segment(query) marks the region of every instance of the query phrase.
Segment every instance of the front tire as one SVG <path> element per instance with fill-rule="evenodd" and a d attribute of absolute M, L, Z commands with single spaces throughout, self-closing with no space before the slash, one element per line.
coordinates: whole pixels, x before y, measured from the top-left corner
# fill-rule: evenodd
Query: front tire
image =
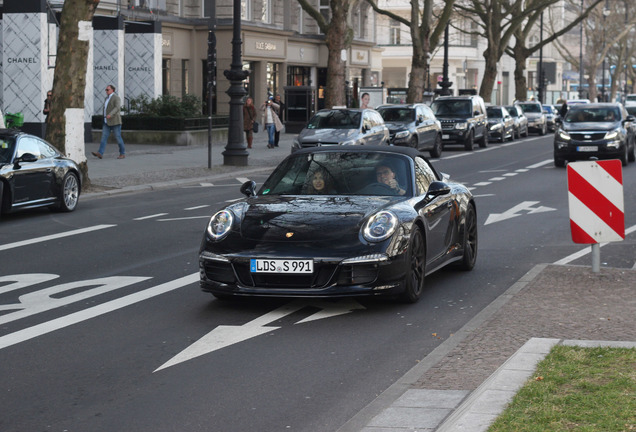
<path fill-rule="evenodd" d="M 459 264 L 459 268 L 462 270 L 469 271 L 473 269 L 476 262 L 478 246 L 478 237 L 476 211 L 472 204 L 469 204 L 466 211 L 463 235 L 463 254 L 462 259 Z"/>
<path fill-rule="evenodd" d="M 433 149 L 429 151 L 431 157 L 436 158 L 437 158 L 441 157 L 443 146 L 441 135 L 438 134 L 436 137 Z"/>
<path fill-rule="evenodd" d="M 470 131 L 464 143 L 464 147 L 466 151 L 471 151 L 473 150 L 474 142 L 474 132 L 472 131 Z"/>
<path fill-rule="evenodd" d="M 74 211 L 77 206 L 79 199 L 79 184 L 78 177 L 73 173 L 69 172 L 64 176 L 61 189 L 58 198 L 59 202 L 56 208 L 57 211 L 68 212 Z"/>
<path fill-rule="evenodd" d="M 631 162 L 635 162 L 636 160 L 636 141 L 635 143 L 633 139 L 632 142 L 631 152 L 630 150 L 628 153 L 628 161 Z"/>
<path fill-rule="evenodd" d="M 424 238 L 420 229 L 415 227 L 411 236 L 407 253 L 407 263 L 408 267 L 404 281 L 405 291 L 400 295 L 400 300 L 406 303 L 414 303 L 418 301 L 423 291 L 426 265 L 426 254 Z"/>
<path fill-rule="evenodd" d="M 484 133 L 481 138 L 478 142 L 479 147 L 482 148 L 486 148 L 488 144 L 488 132 L 486 131 L 484 131 Z M 505 141 L 505 138 L 502 138 L 502 143 L 504 139 Z"/>

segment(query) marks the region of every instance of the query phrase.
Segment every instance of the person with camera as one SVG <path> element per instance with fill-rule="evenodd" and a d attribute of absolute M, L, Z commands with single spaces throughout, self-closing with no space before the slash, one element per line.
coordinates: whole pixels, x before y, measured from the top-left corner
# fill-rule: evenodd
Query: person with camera
<path fill-rule="evenodd" d="M 278 116 L 278 113 L 280 109 L 280 105 L 274 102 L 273 97 L 274 96 L 270 96 L 261 106 L 260 108 L 263 113 L 263 119 L 262 121 L 268 133 L 268 148 L 275 148 L 275 132 L 283 129 L 283 125 Z"/>

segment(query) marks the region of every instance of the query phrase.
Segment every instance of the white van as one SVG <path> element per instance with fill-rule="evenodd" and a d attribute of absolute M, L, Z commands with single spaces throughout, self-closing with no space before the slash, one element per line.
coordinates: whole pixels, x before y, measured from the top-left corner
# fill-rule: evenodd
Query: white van
<path fill-rule="evenodd" d="M 625 106 L 636 106 L 636 94 L 627 94 L 625 100 Z"/>

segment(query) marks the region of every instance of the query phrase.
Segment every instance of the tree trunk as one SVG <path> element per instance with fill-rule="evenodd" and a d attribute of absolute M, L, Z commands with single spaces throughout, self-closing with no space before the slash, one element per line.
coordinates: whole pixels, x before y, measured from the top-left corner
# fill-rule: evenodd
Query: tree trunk
<path fill-rule="evenodd" d="M 414 48 L 413 57 L 411 67 L 411 71 L 409 79 L 406 103 L 417 103 L 422 102 L 425 85 L 426 65 L 426 57 L 420 53 L 416 53 Z"/>
<path fill-rule="evenodd" d="M 62 9 L 57 50 L 56 65 L 54 73 L 53 94 L 50 112 L 48 119 L 46 138 L 54 146 L 64 154 L 67 154 L 66 145 L 66 115 L 68 109 L 84 109 L 84 100 L 86 84 L 87 60 L 90 43 L 80 29 L 80 22 L 91 22 L 98 4 L 100 0 L 66 0 Z M 86 160 L 78 161 L 83 174 L 83 183 L 86 187 L 90 184 L 86 162 Z"/>
<path fill-rule="evenodd" d="M 490 47 L 483 54 L 485 61 L 485 66 L 484 75 L 481 83 L 479 95 L 483 98 L 485 102 L 491 102 L 492 93 L 494 88 L 494 83 L 496 79 L 497 75 L 497 63 L 499 59 L 497 55 L 493 51 Z"/>
<path fill-rule="evenodd" d="M 526 63 L 527 57 L 523 53 L 523 48 L 516 45 L 513 49 L 515 62 L 514 76 L 515 86 L 515 100 L 521 101 L 525 101 L 527 97 L 527 83 L 525 74 L 526 68 Z"/>
<path fill-rule="evenodd" d="M 346 75 L 345 64 L 342 59 L 341 54 L 349 45 L 352 37 L 352 32 L 347 23 L 348 13 L 350 6 L 348 1 L 339 0 L 337 1 L 331 0 L 331 21 L 326 36 L 326 43 L 328 50 L 328 71 L 326 87 L 325 103 L 325 107 L 340 106 L 346 105 L 346 85 L 345 87 Z"/>

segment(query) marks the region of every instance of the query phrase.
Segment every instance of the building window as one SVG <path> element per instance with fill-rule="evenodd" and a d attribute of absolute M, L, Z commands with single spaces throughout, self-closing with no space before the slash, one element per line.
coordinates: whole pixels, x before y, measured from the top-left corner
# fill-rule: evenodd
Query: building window
<path fill-rule="evenodd" d="M 170 80 L 171 76 L 170 72 L 171 66 L 171 59 L 162 59 L 162 95 L 170 95 Z"/>
<path fill-rule="evenodd" d="M 401 41 L 401 24 L 400 22 L 396 20 L 391 18 L 390 21 L 390 44 L 393 45 L 400 45 Z"/>
<path fill-rule="evenodd" d="M 261 18 L 261 22 L 264 23 L 270 24 L 271 22 L 271 0 L 262 0 Z"/>
<path fill-rule="evenodd" d="M 297 30 L 299 34 L 303 34 L 304 32 L 304 10 L 303 10 L 301 5 L 299 3 L 298 8 L 298 12 L 297 16 L 298 22 Z"/>
<path fill-rule="evenodd" d="M 181 90 L 182 97 L 188 94 L 189 94 L 189 60 L 187 59 L 183 59 L 182 62 L 182 71 L 181 69 L 182 77 L 182 92 Z"/>
<path fill-rule="evenodd" d="M 331 13 L 329 0 L 320 0 L 319 6 L 319 10 L 321 14 L 325 19 L 326 21 L 330 21 L 331 17 L 330 15 Z"/>
<path fill-rule="evenodd" d="M 251 0 L 241 0 L 241 19 L 244 20 L 249 21 L 252 19 L 251 12 L 252 4 Z"/>
<path fill-rule="evenodd" d="M 288 66 L 287 71 L 287 86 L 310 86 L 310 68 L 306 67 Z"/>

